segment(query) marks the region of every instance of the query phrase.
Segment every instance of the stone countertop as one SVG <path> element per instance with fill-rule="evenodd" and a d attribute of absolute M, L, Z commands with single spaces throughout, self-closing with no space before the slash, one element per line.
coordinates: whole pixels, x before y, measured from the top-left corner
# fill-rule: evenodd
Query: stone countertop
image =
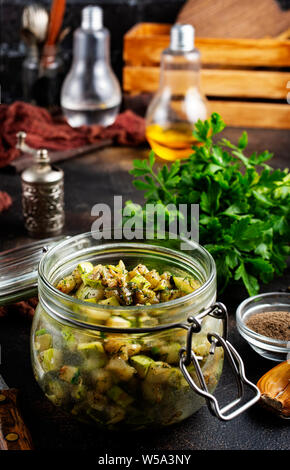
<path fill-rule="evenodd" d="M 20 317 L 9 316 L 0 319 L 1 373 L 9 385 L 20 389 L 22 410 L 26 422 L 31 432 L 36 450 L 68 450 L 93 451 L 99 454 L 109 449 L 112 455 L 126 455 L 126 448 L 140 452 L 169 450 L 290 450 L 288 423 L 256 405 L 231 422 L 222 422 L 211 415 L 205 405 L 194 415 L 178 425 L 160 431 L 131 433 L 130 436 L 103 432 L 79 423 L 63 414 L 46 399 L 34 379 L 30 363 L 29 343 L 30 325 L 29 321 Z M 142 202 L 142 193 L 135 190 L 131 183 L 132 179 L 128 172 L 132 165 L 132 158 L 147 157 L 149 149 L 107 148 L 92 154 L 58 164 L 65 172 L 66 223 L 65 232 L 70 234 L 90 231 L 94 218 L 90 215 L 92 206 L 97 203 L 113 203 L 112 195 L 123 195 L 124 201 L 130 199 L 138 203 Z M 3 169 L 0 173 L 0 189 L 8 192 L 13 197 L 13 207 L 0 216 L 0 250 L 7 249 L 30 241 L 24 229 L 21 213 L 21 198 L 20 177 Z M 240 354 L 245 363 L 246 376 L 255 383 L 268 370 L 275 366 L 274 362 L 261 358 L 238 333 L 235 324 L 235 311 L 238 304 L 248 295 L 241 288 L 234 288 L 227 292 L 220 298 L 228 307 L 230 320 L 229 325 L 229 339 Z M 261 151 L 267 149 L 274 152 L 275 156 L 271 163 L 273 167 L 284 168 L 289 164 L 288 152 L 290 136 L 288 131 L 254 129 L 249 129 L 249 151 Z M 226 363 L 216 393 L 223 403 L 231 401 L 236 394 L 236 386 L 229 367 Z M 289 269 L 282 278 L 262 287 L 261 292 L 280 290 L 290 285 Z M 229 128 L 224 131 L 224 136 L 236 142 L 242 130 Z"/>

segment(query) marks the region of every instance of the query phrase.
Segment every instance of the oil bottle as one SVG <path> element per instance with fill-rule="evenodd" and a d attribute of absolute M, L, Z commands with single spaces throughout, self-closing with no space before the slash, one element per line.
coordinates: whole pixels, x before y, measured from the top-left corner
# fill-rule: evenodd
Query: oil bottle
<path fill-rule="evenodd" d="M 170 47 L 162 51 L 159 88 L 148 107 L 146 115 L 146 136 L 149 143 L 156 155 L 165 160 L 171 160 L 186 158 L 192 153 L 192 145 L 196 143 L 193 134 L 194 126 L 198 119 L 205 120 L 208 115 L 207 103 L 199 88 L 200 76 L 200 53 L 194 46 L 194 29 L 190 24 L 176 24 L 171 28 L 170 37 Z"/>

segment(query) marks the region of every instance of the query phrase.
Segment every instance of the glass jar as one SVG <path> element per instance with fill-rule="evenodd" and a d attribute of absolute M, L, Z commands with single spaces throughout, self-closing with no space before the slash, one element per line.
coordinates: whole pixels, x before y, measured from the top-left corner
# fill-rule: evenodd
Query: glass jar
<path fill-rule="evenodd" d="M 186 241 L 188 250 L 181 252 L 179 248 L 180 240 L 98 240 L 93 232 L 68 239 L 51 248 L 43 257 L 39 266 L 39 302 L 33 321 L 31 336 L 31 353 L 35 378 L 49 400 L 83 421 L 92 422 L 109 429 L 140 429 L 166 426 L 183 420 L 198 410 L 206 399 L 212 412 L 222 419 L 231 419 L 258 399 L 258 392 L 255 386 L 249 383 L 255 390 L 255 397 L 230 415 L 223 414 L 239 402 L 239 398 L 221 410 L 212 394 L 219 380 L 222 370 L 224 350 L 231 361 L 241 382 L 246 381 L 238 366 L 240 360 L 236 352 L 226 340 L 226 323 L 225 308 L 220 304 L 215 304 L 216 294 L 216 272 L 214 260 L 207 251 L 196 243 Z M 121 259 L 129 269 L 142 262 L 150 269 L 169 271 L 176 275 L 190 275 L 197 279 L 201 285 L 199 289 L 181 298 L 159 304 L 127 307 L 100 305 L 86 302 L 65 294 L 54 288 L 56 282 L 71 272 L 78 263 L 85 260 L 97 264 L 116 264 Z M 137 319 L 141 313 L 143 321 L 141 327 Z M 109 326 L 112 316 L 115 320 L 113 328 Z"/>
<path fill-rule="evenodd" d="M 54 45 L 52 46 L 45 45 L 40 57 L 39 48 L 32 46 L 28 48 L 27 55 L 22 64 L 22 78 L 23 94 L 25 101 L 41 106 L 49 108 L 52 108 L 60 104 L 60 94 L 61 86 L 64 76 L 64 63 L 58 47 Z"/>

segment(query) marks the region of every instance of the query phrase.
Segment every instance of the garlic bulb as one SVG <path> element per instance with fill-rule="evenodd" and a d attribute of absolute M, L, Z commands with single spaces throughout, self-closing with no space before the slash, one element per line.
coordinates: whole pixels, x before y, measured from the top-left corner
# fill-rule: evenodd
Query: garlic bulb
<path fill-rule="evenodd" d="M 269 407 L 279 415 L 284 418 L 290 418 L 290 359 L 277 365 L 262 376 L 258 382 L 257 385 L 261 393 L 261 401 L 265 406 Z"/>

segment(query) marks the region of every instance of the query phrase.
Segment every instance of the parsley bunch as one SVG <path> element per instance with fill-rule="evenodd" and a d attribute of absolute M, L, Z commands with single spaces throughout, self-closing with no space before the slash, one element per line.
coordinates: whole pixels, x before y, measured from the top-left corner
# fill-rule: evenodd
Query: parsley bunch
<path fill-rule="evenodd" d="M 244 131 L 236 146 L 224 138 L 215 144 L 213 137 L 224 129 L 225 125 L 220 116 L 214 112 L 208 120 L 196 122 L 194 136 L 201 145 L 193 146 L 193 154 L 187 160 L 175 161 L 169 168 L 166 164 L 160 169 L 154 169 L 155 157 L 151 150 L 148 160 L 135 160 L 133 169 L 130 173 L 136 178 L 133 183 L 137 189 L 145 191 L 145 205 L 141 210 L 144 219 L 146 204 L 158 203 L 164 208 L 167 224 L 176 214 L 170 214 L 166 206 L 171 203 L 176 204 L 200 204 L 200 242 L 214 257 L 217 267 L 219 288 L 223 289 L 232 280 L 243 282 L 249 294 L 254 296 L 259 290 L 259 281 L 266 283 L 272 279 L 274 275 L 281 275 L 286 266 L 286 259 L 289 252 L 289 220 L 290 176 L 287 170 L 274 169 L 264 163 L 273 156 L 267 151 L 247 157 L 244 153 L 247 143 L 247 133 Z M 127 205 L 135 206 L 128 200 Z"/>

